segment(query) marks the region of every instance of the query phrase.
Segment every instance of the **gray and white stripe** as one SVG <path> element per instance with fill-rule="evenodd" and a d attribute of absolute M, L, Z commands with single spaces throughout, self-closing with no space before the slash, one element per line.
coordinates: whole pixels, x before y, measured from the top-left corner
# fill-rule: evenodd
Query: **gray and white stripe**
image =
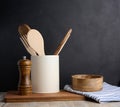
<path fill-rule="evenodd" d="M 74 93 L 83 95 L 96 101 L 100 103 L 103 102 L 119 101 L 120 101 L 120 87 L 108 84 L 109 83 L 104 82 L 103 85 L 103 89 L 99 91 L 93 92 L 85 92 L 74 90 L 72 89 L 71 85 L 66 85 L 64 86 L 64 90 Z"/>

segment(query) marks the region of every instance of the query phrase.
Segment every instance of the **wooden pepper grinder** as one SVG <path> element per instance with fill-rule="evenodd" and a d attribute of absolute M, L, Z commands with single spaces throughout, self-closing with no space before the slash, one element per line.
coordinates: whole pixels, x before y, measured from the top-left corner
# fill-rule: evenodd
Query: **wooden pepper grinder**
<path fill-rule="evenodd" d="M 19 74 L 20 74 L 19 77 L 18 92 L 19 95 L 28 95 L 32 94 L 32 88 L 30 76 L 31 66 L 32 63 L 31 62 L 29 59 L 26 59 L 26 56 L 23 56 L 23 59 L 20 59 L 17 64 L 18 64 Z"/>

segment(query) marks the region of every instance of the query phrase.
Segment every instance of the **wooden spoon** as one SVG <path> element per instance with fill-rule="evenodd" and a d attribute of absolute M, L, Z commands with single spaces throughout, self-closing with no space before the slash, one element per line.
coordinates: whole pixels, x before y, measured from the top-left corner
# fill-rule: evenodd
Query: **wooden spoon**
<path fill-rule="evenodd" d="M 39 56 L 45 55 L 44 46 L 44 41 L 42 36 L 40 32 L 35 29 L 30 29 L 27 34 L 27 40 L 30 46 L 37 52 Z"/>
<path fill-rule="evenodd" d="M 72 31 L 72 29 L 69 29 L 69 30 L 65 36 L 62 40 L 57 48 L 54 53 L 54 55 L 58 55 L 67 41 L 70 36 L 70 35 Z"/>

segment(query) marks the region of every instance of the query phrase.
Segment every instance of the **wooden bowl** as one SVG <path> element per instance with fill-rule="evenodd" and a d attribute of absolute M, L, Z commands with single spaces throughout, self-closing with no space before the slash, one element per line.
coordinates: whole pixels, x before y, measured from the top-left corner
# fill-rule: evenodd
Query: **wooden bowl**
<path fill-rule="evenodd" d="M 78 75 L 73 75 L 72 78 L 72 88 L 75 90 L 83 91 L 88 92 L 98 91 L 102 89 L 103 85 L 103 76 L 101 75 L 87 74 L 76 74 Z"/>

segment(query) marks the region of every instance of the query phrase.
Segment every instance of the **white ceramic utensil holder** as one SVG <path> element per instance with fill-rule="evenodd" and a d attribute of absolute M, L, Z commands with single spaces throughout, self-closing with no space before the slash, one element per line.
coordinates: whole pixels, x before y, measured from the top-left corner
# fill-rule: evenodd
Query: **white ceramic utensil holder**
<path fill-rule="evenodd" d="M 31 56 L 32 65 L 31 70 L 31 75 L 32 89 L 33 93 L 54 93 L 59 92 L 59 56 L 57 55 L 46 55 L 44 56 Z"/>

